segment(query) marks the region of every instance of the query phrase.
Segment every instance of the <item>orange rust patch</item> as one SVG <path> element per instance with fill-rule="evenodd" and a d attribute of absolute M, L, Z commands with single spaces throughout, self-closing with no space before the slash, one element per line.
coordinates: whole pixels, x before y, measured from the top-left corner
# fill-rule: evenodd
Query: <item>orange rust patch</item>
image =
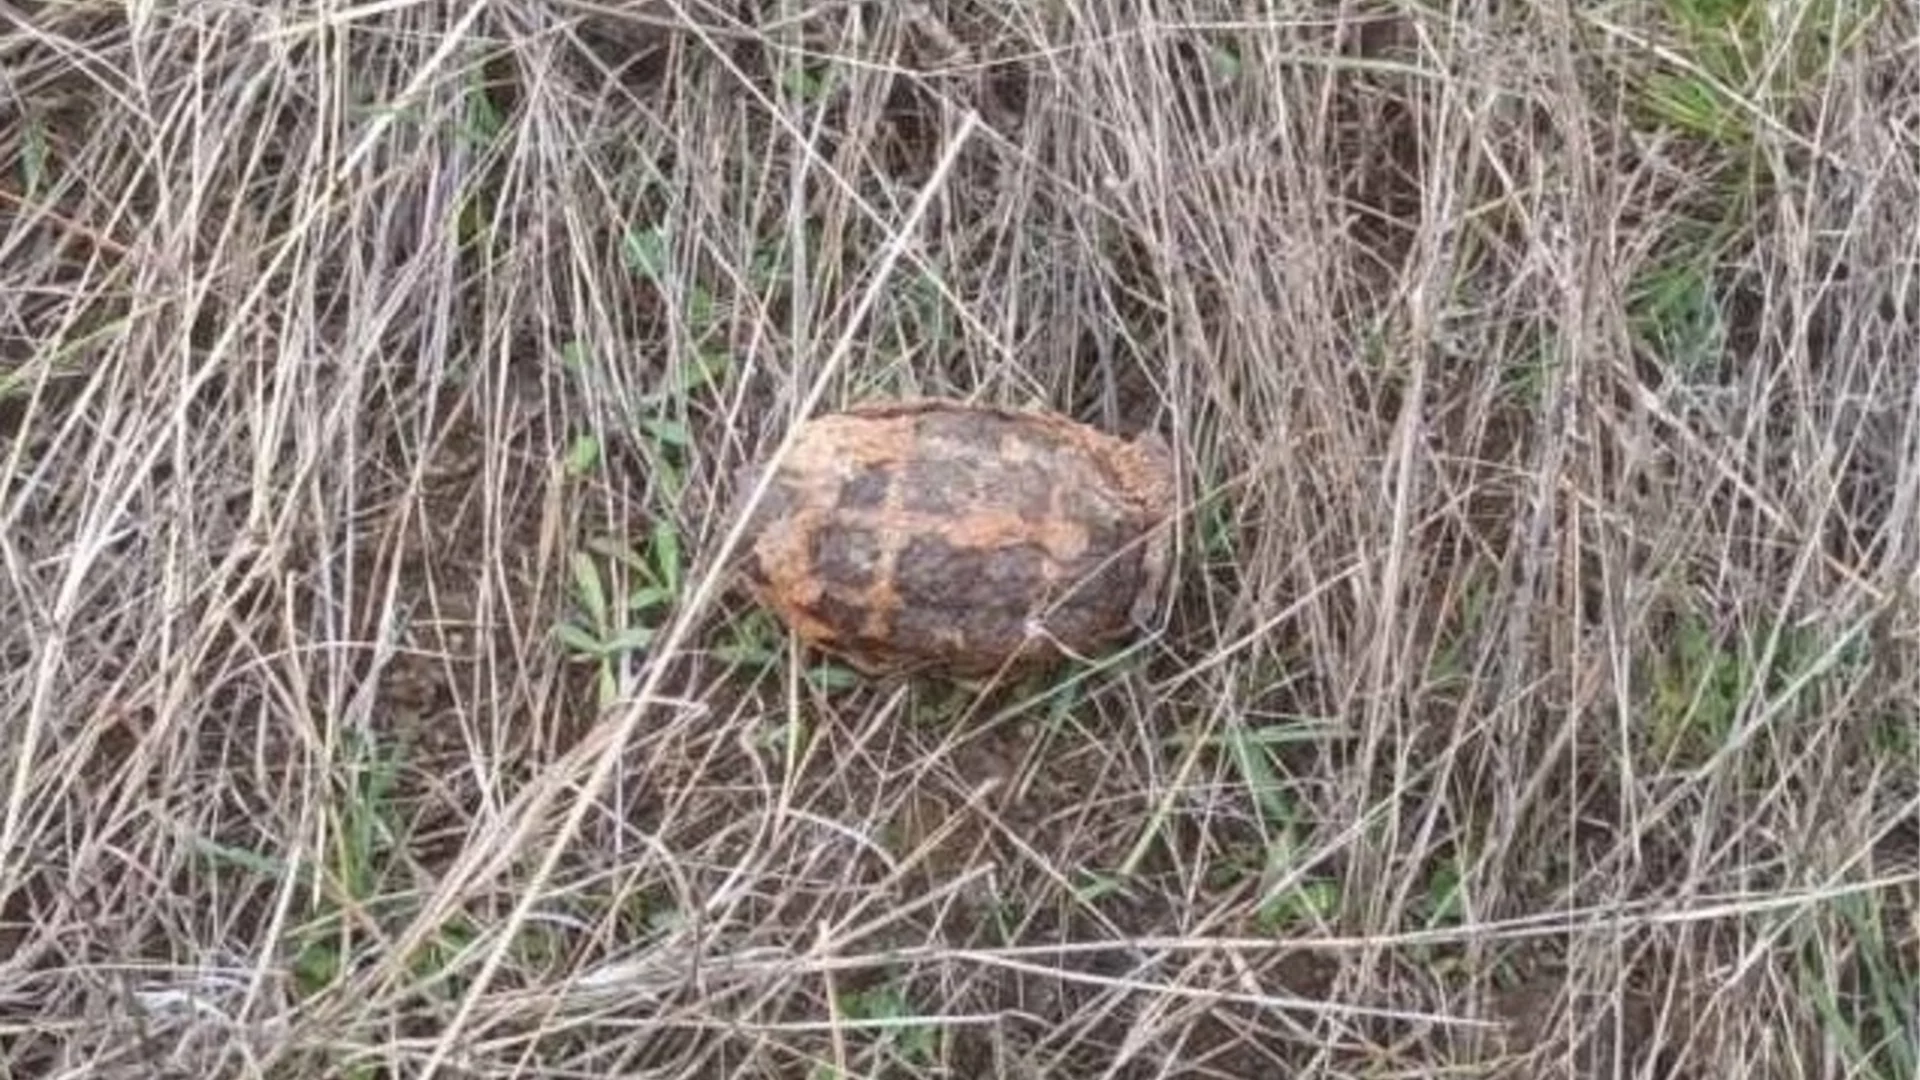
<path fill-rule="evenodd" d="M 1045 551 L 1052 562 L 1063 562 L 1079 558 L 1087 549 L 1089 542 L 1088 531 L 1083 525 L 1056 517 L 1037 523 L 1025 522 L 1015 515 L 1000 513 L 978 513 L 959 520 L 935 524 L 928 532 L 941 536 L 945 541 L 958 548 L 984 550 L 1036 544 Z"/>
<path fill-rule="evenodd" d="M 822 515 L 817 511 L 802 511 L 789 521 L 774 523 L 754 542 L 753 555 L 765 584 L 753 589 L 761 602 L 772 608 L 804 638 L 816 641 L 830 640 L 835 636 L 832 628 L 808 611 L 823 595 L 825 586 L 813 572 L 809 539 L 821 523 Z"/>
<path fill-rule="evenodd" d="M 845 478 L 857 469 L 894 465 L 910 456 L 914 449 L 914 435 L 911 421 L 902 419 L 871 419 L 852 416 L 838 415 L 822 417 L 809 423 L 806 430 L 795 442 L 787 459 L 786 470 L 795 475 Z"/>

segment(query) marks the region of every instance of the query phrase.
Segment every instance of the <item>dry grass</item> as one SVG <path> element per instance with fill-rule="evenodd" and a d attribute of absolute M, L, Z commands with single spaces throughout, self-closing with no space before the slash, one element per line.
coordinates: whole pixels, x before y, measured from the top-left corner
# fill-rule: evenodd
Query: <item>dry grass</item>
<path fill-rule="evenodd" d="M 34 1077 L 1855 1077 L 1903 1080 L 1920 1068 L 1920 29 L 1909 6 L 1861 0 L 1481 5 L 1024 2 L 829 3 L 141 4 L 0 2 L 0 1080 Z M 737 468 L 776 446 L 797 417 L 869 394 L 923 391 L 1046 404 L 1118 430 L 1166 432 L 1195 493 L 1181 520 L 1182 572 L 1161 633 L 1109 666 L 994 692 L 859 683 L 792 651 L 717 575 Z"/>

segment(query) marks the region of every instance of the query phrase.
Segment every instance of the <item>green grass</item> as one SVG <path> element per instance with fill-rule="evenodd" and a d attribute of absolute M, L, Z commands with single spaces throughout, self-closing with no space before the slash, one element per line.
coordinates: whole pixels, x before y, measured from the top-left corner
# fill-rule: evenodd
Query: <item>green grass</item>
<path fill-rule="evenodd" d="M 1661 0 L 1649 36 L 1662 47 L 1653 51 L 1658 60 L 1639 87 L 1641 101 L 1653 120 L 1688 136 L 1728 150 L 1754 148 L 1764 133 L 1794 130 L 1799 120 L 1794 111 L 1806 106 L 1849 53 L 1857 49 L 1888 8 L 1881 0 L 1825 0 L 1786 7 L 1750 0 Z"/>

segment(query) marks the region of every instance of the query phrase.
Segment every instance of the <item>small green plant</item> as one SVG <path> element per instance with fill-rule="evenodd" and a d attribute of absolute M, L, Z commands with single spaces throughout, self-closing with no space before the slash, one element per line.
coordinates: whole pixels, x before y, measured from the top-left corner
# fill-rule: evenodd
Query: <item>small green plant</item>
<path fill-rule="evenodd" d="M 843 665 L 831 662 L 822 662 L 809 667 L 806 674 L 809 683 L 817 689 L 824 691 L 846 690 L 858 685 L 861 679 L 857 672 Z"/>
<path fill-rule="evenodd" d="M 1640 80 L 1640 102 L 1656 121 L 1711 145 L 1732 149 L 1750 144 L 1762 126 L 1790 127 L 1790 111 L 1798 99 L 1817 88 L 1833 65 L 1851 49 L 1884 8 L 1880 0 L 1817 0 L 1784 8 L 1761 0 L 1660 0 L 1658 7 L 1664 48 L 1656 53 L 1660 63 Z"/>
<path fill-rule="evenodd" d="M 627 230 L 623 238 L 622 252 L 628 269 L 643 279 L 663 288 L 667 284 L 672 256 L 669 231 L 663 224 Z"/>
<path fill-rule="evenodd" d="M 363 911 L 373 904 L 383 887 L 383 879 L 395 849 L 391 799 L 400 757 L 395 747 L 383 748 L 355 728 L 342 732 L 338 742 L 343 754 L 327 819 L 330 861 L 322 875 L 321 909 L 294 930 L 296 943 L 292 964 L 296 987 L 307 997 L 327 991 L 349 971 L 357 955 L 368 945 L 348 911 Z"/>
<path fill-rule="evenodd" d="M 683 403 L 686 396 L 708 388 L 720 388 L 733 372 L 732 359 L 725 344 L 725 312 L 709 288 L 697 280 L 684 281 L 675 269 L 673 232 L 666 224 L 657 224 L 629 230 L 623 237 L 622 252 L 628 270 L 654 287 L 662 299 L 677 311 L 688 348 L 685 357 L 677 362 L 661 385 L 646 400 L 656 409 L 671 403 Z"/>
<path fill-rule="evenodd" d="M 893 1058 L 918 1070 L 936 1063 L 939 1037 L 938 1028 L 916 1020 L 919 1014 L 903 989 L 894 981 L 871 988 L 839 994 L 836 1000 L 837 1010 L 842 1017 L 877 1029 L 879 1033 L 875 1048 L 880 1055 Z M 832 1066 L 821 1064 L 811 1074 L 819 1080 L 840 1080 L 845 1075 Z"/>
<path fill-rule="evenodd" d="M 763 295 L 773 294 L 785 286 L 794 268 L 794 247 L 785 234 L 761 242 L 756 248 L 747 268 L 747 279 L 753 289 Z M 817 247 L 822 230 L 817 222 L 809 220 L 798 226 L 802 241 L 809 251 Z"/>
<path fill-rule="evenodd" d="M 1225 41 L 1210 43 L 1207 47 L 1207 56 L 1210 73 L 1223 84 L 1230 85 L 1240 79 L 1245 67 L 1241 52 L 1237 44 Z"/>
<path fill-rule="evenodd" d="M 1112 896 L 1127 896 L 1127 887 L 1125 879 L 1118 875 L 1087 868 L 1081 868 L 1075 872 L 1074 898 L 1082 904 L 1092 904 Z"/>
<path fill-rule="evenodd" d="M 1237 568 L 1241 530 L 1238 512 L 1244 505 L 1241 500 L 1231 497 L 1228 487 L 1217 479 L 1209 466 L 1207 473 L 1195 486 L 1200 495 L 1193 506 L 1199 559 L 1205 565 L 1229 570 Z"/>
<path fill-rule="evenodd" d="M 1791 717 L 1806 714 L 1802 702 L 1813 698 L 1822 683 L 1838 674 L 1857 670 L 1868 661 L 1856 642 L 1828 642 L 1815 628 L 1782 626 L 1775 633 L 1755 626 L 1722 634 L 1698 614 L 1684 613 L 1674 619 L 1651 666 L 1649 740 L 1655 760 L 1666 766 L 1693 767 L 1703 763 L 1735 737 L 1743 711 L 1761 705 L 1776 718 L 1762 738 L 1791 727 Z"/>
<path fill-rule="evenodd" d="M 1218 738 L 1218 744 L 1235 769 L 1260 818 L 1264 840 L 1261 850 L 1245 852 L 1237 862 L 1241 873 L 1256 873 L 1261 883 L 1261 898 L 1255 914 L 1255 923 L 1263 932 L 1279 933 L 1322 924 L 1339 910 L 1342 894 L 1338 881 L 1312 875 L 1280 885 L 1294 875 L 1309 828 L 1276 768 L 1273 754 L 1286 745 L 1325 737 L 1314 725 L 1279 724 L 1250 728 L 1234 722 Z"/>
<path fill-rule="evenodd" d="M 732 622 L 728 630 L 728 639 L 712 649 L 712 656 L 723 664 L 750 676 L 757 676 L 777 666 L 785 655 L 784 630 L 775 618 L 764 609 L 754 608 Z M 859 673 L 840 663 L 823 659 L 805 668 L 802 676 L 811 687 L 823 691 L 836 691 L 850 689 L 862 682 Z"/>
<path fill-rule="evenodd" d="M 1718 749 L 1732 732 L 1749 681 L 1739 657 L 1721 646 L 1709 624 L 1702 617 L 1689 613 L 1677 618 L 1663 653 L 1654 664 L 1650 737 L 1655 760 L 1683 766 L 1698 764 Z"/>
<path fill-rule="evenodd" d="M 1897 761 L 1920 761 L 1920 707 L 1910 704 L 1885 707 L 1879 710 L 1869 728 L 1871 741 L 1877 757 Z"/>
<path fill-rule="evenodd" d="M 665 611 L 680 592 L 682 568 L 679 535 L 671 521 L 656 521 L 644 552 L 636 554 L 605 538 L 589 542 L 589 551 L 574 553 L 571 566 L 572 615 L 556 628 L 557 637 L 577 658 L 597 665 L 600 704 L 605 705 L 619 697 L 621 667 L 627 655 L 643 651 L 653 642 Z"/>
<path fill-rule="evenodd" d="M 752 672 L 759 672 L 776 665 L 781 657 L 781 631 L 773 616 L 763 610 L 753 609 L 732 622 L 728 629 L 729 639 L 713 648 L 714 657 L 730 667 L 740 667 Z"/>
<path fill-rule="evenodd" d="M 640 396 L 630 422 L 641 437 L 639 445 L 653 482 L 656 508 L 658 513 L 669 514 L 684 495 L 687 460 L 693 449 L 692 402 L 698 395 L 722 393 L 737 371 L 726 333 L 727 314 L 706 285 L 677 271 L 674 255 L 675 237 L 668 225 L 657 224 L 630 230 L 623 237 L 622 254 L 628 270 L 654 288 L 663 303 L 677 313 L 673 336 L 680 346 L 670 351 L 668 367 L 651 390 Z"/>
<path fill-rule="evenodd" d="M 452 225 L 461 248 L 484 247 L 490 241 L 499 208 L 503 182 L 495 149 L 502 144 L 507 121 L 488 84 L 484 63 L 477 58 L 468 68 L 458 108 L 459 114 L 450 125 L 453 139 L 466 147 L 473 162 L 463 174 Z"/>
<path fill-rule="evenodd" d="M 802 105 L 812 105 L 824 100 L 839 83 L 838 70 L 833 65 L 812 65 L 796 62 L 785 66 L 778 77 L 781 88 L 790 99 Z"/>
<path fill-rule="evenodd" d="M 1890 909 L 1878 893 L 1854 893 L 1835 896 L 1821 920 L 1830 924 L 1819 933 L 1807 933 L 1797 953 L 1799 982 L 1804 1000 L 1812 1005 L 1830 1042 L 1847 1064 L 1846 1075 L 1878 1080 L 1920 1076 L 1920 959 L 1888 938 L 1888 928 L 1900 935 L 1902 914 Z"/>
<path fill-rule="evenodd" d="M 938 277 L 930 270 L 923 270 L 906 278 L 902 287 L 888 296 L 879 307 L 877 340 L 884 342 L 888 353 L 899 361 L 915 355 L 941 356 L 951 348 L 959 335 L 948 297 Z M 898 387 L 874 387 L 878 393 L 898 392 Z"/>
<path fill-rule="evenodd" d="M 464 115 L 459 126 L 460 137 L 475 148 L 487 148 L 494 144 L 506 127 L 506 117 L 495 100 L 488 83 L 483 62 L 475 62 L 468 69 L 463 98 Z"/>
<path fill-rule="evenodd" d="M 1457 855 L 1447 855 L 1436 860 L 1426 874 L 1423 892 L 1413 899 L 1413 912 L 1420 930 L 1438 930 L 1460 926 L 1466 919 L 1468 894 L 1463 862 Z M 1427 968 L 1437 974 L 1457 971 L 1464 962 L 1458 949 L 1450 945 L 1423 944 L 1414 947 L 1412 954 L 1419 957 Z"/>
<path fill-rule="evenodd" d="M 1432 929 L 1458 925 L 1464 920 L 1466 909 L 1465 880 L 1459 860 L 1453 857 L 1440 859 L 1427 877 L 1425 894 L 1421 899 L 1419 908 L 1425 928 Z"/>
<path fill-rule="evenodd" d="M 382 944 L 381 933 L 414 914 L 411 890 L 394 885 L 403 872 L 407 839 L 395 794 L 401 766 L 407 755 L 405 743 L 376 740 L 356 730 L 344 731 L 336 741 L 341 753 L 326 810 L 328 844 L 325 861 L 286 862 L 240 848 L 208 842 L 199 846 L 210 863 L 277 880 L 296 874 L 303 879 L 301 893 L 314 898 L 313 905 L 288 931 L 288 964 L 295 990 L 304 1000 L 333 992 Z M 407 961 L 407 969 L 421 987 L 432 987 L 478 935 L 473 923 L 457 913 Z M 458 987 L 439 991 L 457 993 Z"/>
<path fill-rule="evenodd" d="M 1341 905 L 1342 891 L 1338 881 L 1315 877 L 1263 898 L 1256 915 L 1255 924 L 1265 933 L 1276 935 L 1323 926 L 1337 915 Z"/>
<path fill-rule="evenodd" d="M 578 478 L 588 476 L 598 468 L 601 460 L 601 448 L 599 439 L 589 434 L 583 434 L 576 437 L 570 445 L 564 460 L 564 467 L 568 475 Z"/>
<path fill-rule="evenodd" d="M 1640 271 L 1628 286 L 1627 305 L 1633 335 L 1672 377 L 1691 383 L 1711 379 L 1725 352 L 1728 332 L 1716 279 L 1724 231 L 1698 226 L 1680 229 L 1661 257 Z"/>

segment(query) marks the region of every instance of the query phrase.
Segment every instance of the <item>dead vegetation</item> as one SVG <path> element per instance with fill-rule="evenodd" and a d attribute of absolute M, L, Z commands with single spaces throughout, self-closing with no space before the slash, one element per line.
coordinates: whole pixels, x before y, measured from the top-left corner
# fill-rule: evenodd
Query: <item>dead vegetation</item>
<path fill-rule="evenodd" d="M 320 1077 L 1913 1077 L 1920 1051 L 1920 41 L 1912 10 L 1872 0 L 1504 5 L 920 2 L 868 3 L 118 4 L 0 3 L 0 1077 Z M 793 650 L 720 574 L 739 468 L 775 448 L 798 417 L 866 396 L 925 392 L 1048 405 L 1117 431 L 1163 431 L 1189 479 L 1178 584 L 1160 633 L 1111 663 L 988 692 L 860 681 Z"/>

